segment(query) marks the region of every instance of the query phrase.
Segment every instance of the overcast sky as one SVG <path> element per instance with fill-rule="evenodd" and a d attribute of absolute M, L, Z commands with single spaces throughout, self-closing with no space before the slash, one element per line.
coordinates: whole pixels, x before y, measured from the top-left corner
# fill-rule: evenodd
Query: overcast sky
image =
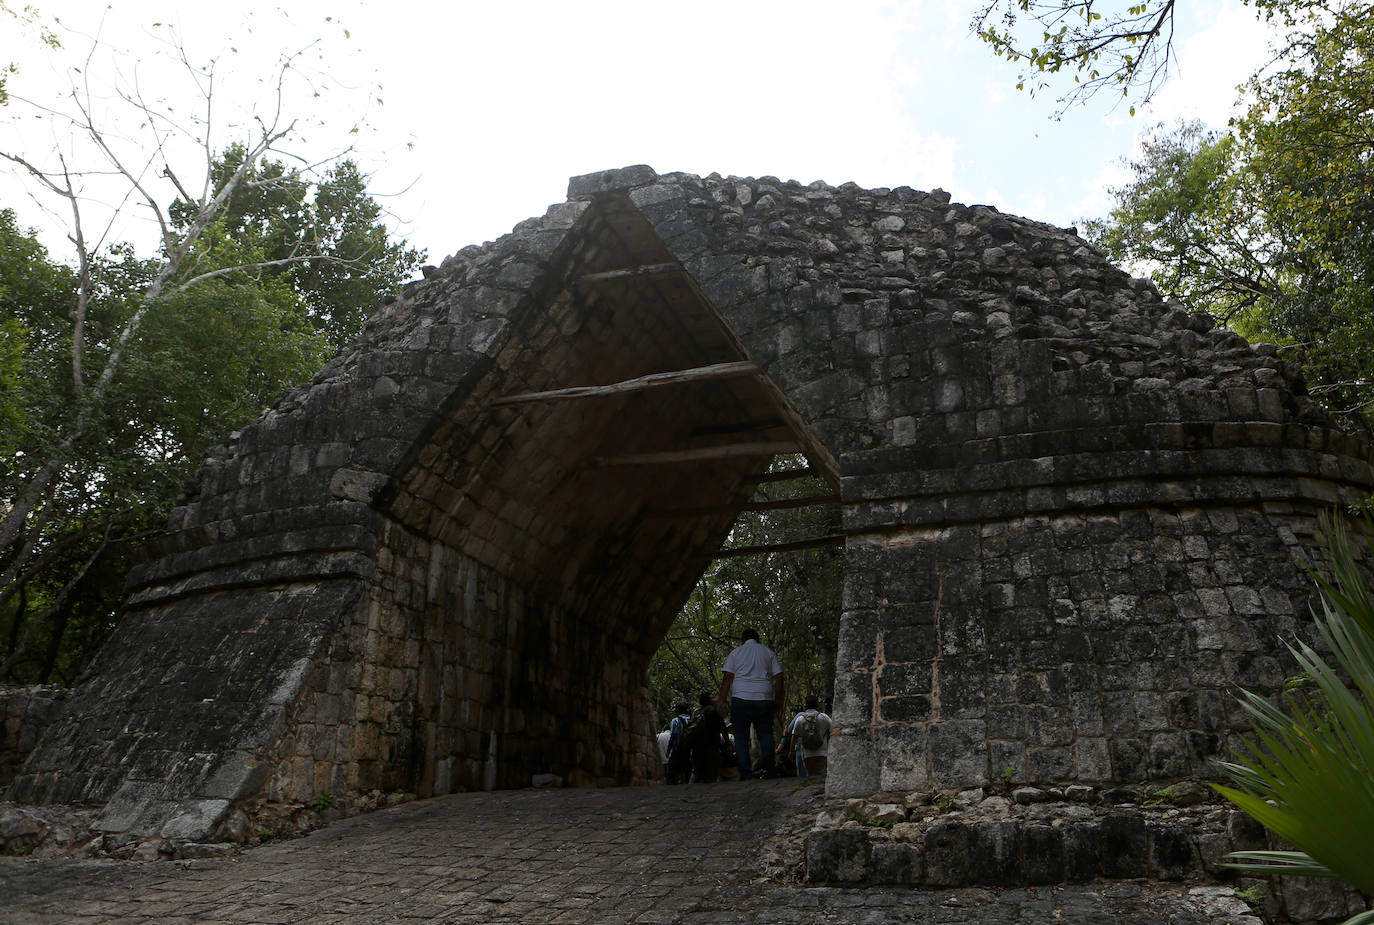
<path fill-rule="evenodd" d="M 182 119 L 191 101 L 181 76 L 155 66 L 173 26 L 192 61 L 218 60 L 215 114 L 241 121 L 246 99 L 267 100 L 273 58 L 322 38 L 305 61 L 322 96 L 292 95 L 287 108 L 305 118 L 290 151 L 308 162 L 355 144 L 354 155 L 390 212 L 394 229 L 437 261 L 463 246 L 492 239 L 565 197 L 568 176 L 638 163 L 675 171 L 948 190 L 957 199 L 1064 225 L 1106 210 L 1106 187 L 1126 176 L 1120 163 L 1149 125 L 1190 116 L 1223 126 L 1240 82 L 1263 61 L 1267 38 L 1252 11 L 1235 0 L 1181 6 L 1175 74 L 1155 103 L 1132 117 L 1116 98 L 1101 97 L 1053 122 L 1054 96 L 1031 97 L 1015 90 L 1016 68 L 993 56 L 968 30 L 972 0 L 828 0 L 700 0 L 684 5 L 613 0 L 411 3 L 406 0 L 293 0 L 286 10 L 267 3 L 176 4 L 123 0 L 113 5 L 75 0 L 37 0 L 38 10 L 70 27 L 61 52 L 47 52 L 8 22 L 0 22 L 0 57 L 21 64 L 10 90 L 25 99 L 46 100 L 71 82 L 62 67 L 74 64 L 91 76 L 98 117 L 114 118 L 122 106 L 105 91 L 114 66 Z M 54 128 L 12 102 L 0 132 L 38 157 L 53 146 Z M 16 208 L 25 224 L 52 226 L 12 180 L 0 184 L 0 204 Z M 120 58 L 83 60 L 96 33 Z M 44 232 L 54 256 L 64 257 L 59 237 Z M 118 132 L 138 142 L 138 125 L 124 122 Z"/>

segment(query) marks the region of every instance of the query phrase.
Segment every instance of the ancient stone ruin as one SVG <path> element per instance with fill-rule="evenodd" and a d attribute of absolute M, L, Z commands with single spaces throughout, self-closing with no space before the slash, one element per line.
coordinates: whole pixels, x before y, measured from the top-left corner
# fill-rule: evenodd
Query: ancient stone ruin
<path fill-rule="evenodd" d="M 213 454 L 149 558 L 131 575 L 123 623 L 7 794 L 14 802 L 96 805 L 98 828 L 150 837 L 204 839 L 261 807 L 398 790 L 430 795 L 477 788 L 520 787 L 547 773 L 576 784 L 645 782 L 656 767 L 645 681 L 649 656 L 776 454 L 801 453 L 842 502 L 845 574 L 829 795 L 1019 784 L 1125 784 L 1206 776 L 1243 726 L 1233 687 L 1278 691 L 1286 673 L 1279 637 L 1304 632 L 1318 513 L 1374 491 L 1368 444 L 1339 430 L 1270 346 L 1249 344 L 1110 265 L 1072 232 L 926 192 L 672 174 L 634 167 L 573 178 L 567 200 L 490 245 L 462 249 L 379 310 L 353 346 Z"/>

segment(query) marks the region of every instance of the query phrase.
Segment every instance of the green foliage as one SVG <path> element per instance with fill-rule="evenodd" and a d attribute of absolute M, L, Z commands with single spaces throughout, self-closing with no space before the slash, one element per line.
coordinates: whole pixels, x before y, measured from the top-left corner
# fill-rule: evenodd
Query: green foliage
<path fill-rule="evenodd" d="M 1233 893 L 1236 897 L 1256 911 L 1263 910 L 1266 902 L 1266 895 L 1265 888 L 1257 883 L 1245 888 L 1236 888 Z"/>
<path fill-rule="evenodd" d="M 1324 402 L 1338 410 L 1369 409 L 1374 396 L 1368 370 L 1374 369 L 1374 105 L 1374 9 L 1361 3 L 1328 20 L 1292 35 L 1289 46 L 1290 65 L 1249 83 L 1253 103 L 1245 116 L 1234 123 L 1235 134 L 1245 147 L 1257 194 L 1252 199 L 1281 248 L 1273 264 L 1285 283 L 1282 293 L 1254 323 L 1280 343 L 1291 344 Z"/>
<path fill-rule="evenodd" d="M 1023 66 L 1016 87 L 1035 93 L 1050 86 L 1060 73 L 1072 78 L 1072 87 L 1060 98 L 1065 107 L 1104 89 L 1115 88 L 1126 98 L 1134 91 L 1146 101 L 1164 80 L 1171 57 L 1175 0 L 1142 0 L 1125 4 L 1104 3 L 1099 0 L 984 0 L 973 18 L 970 28 L 1000 56 Z"/>
<path fill-rule="evenodd" d="M 1114 259 L 1148 268 L 1165 294 L 1213 314 L 1250 339 L 1273 342 L 1303 368 L 1313 395 L 1335 412 L 1356 416 L 1374 409 L 1374 231 L 1374 106 L 1374 19 L 1367 9 L 1351 9 L 1343 14 L 1304 23 L 1291 37 L 1286 54 L 1292 65 L 1253 79 L 1248 86 L 1250 109 L 1224 133 L 1208 133 L 1195 123 L 1156 132 L 1144 142 L 1131 183 L 1112 191 L 1116 203 L 1106 221 L 1088 224 L 1088 235 Z"/>
<path fill-rule="evenodd" d="M 289 305 L 325 337 L 331 350 L 337 350 L 355 335 L 375 306 L 412 275 L 425 255 L 390 239 L 379 204 L 367 192 L 366 179 L 353 162 L 342 160 L 314 184 L 279 162 L 267 161 L 251 166 L 239 189 L 215 221 L 201 236 L 182 275 L 187 280 L 228 267 L 242 268 L 229 277 L 241 283 L 250 282 L 269 294 L 279 307 Z M 243 165 L 245 150 L 235 145 L 216 161 L 211 174 L 213 185 L 220 186 Z M 178 200 L 169 209 L 174 227 L 184 231 L 195 211 L 190 204 Z"/>
<path fill-rule="evenodd" d="M 808 694 L 816 694 L 824 707 L 833 694 L 841 587 L 840 549 L 833 546 L 717 559 L 705 573 L 650 662 L 651 693 L 660 723 L 666 727 L 675 700 L 696 703 L 698 693 L 718 690 L 722 663 L 732 648 L 739 644 L 742 629 L 751 625 L 759 630 L 763 642 L 775 650 L 782 664 L 790 709 Z M 839 524 L 835 505 L 744 513 L 734 526 L 726 547 L 748 547 L 832 534 Z M 819 478 L 763 484 L 754 500 L 770 500 L 819 496 L 830 491 Z M 802 461 L 788 456 L 775 463 L 774 470 L 796 468 Z"/>
<path fill-rule="evenodd" d="M 1172 61 L 1176 0 L 981 0 L 969 26 L 996 54 L 1022 66 L 1016 87 L 1034 93 L 1055 86 L 1061 91 L 1059 112 L 1103 90 L 1119 91 L 1123 99 L 1144 103 L 1164 84 Z M 1246 0 L 1260 18 L 1293 27 L 1308 26 L 1330 15 L 1368 15 L 1367 0 Z"/>
<path fill-rule="evenodd" d="M 4 0 L 0 0 L 0 24 L 7 19 L 16 22 L 21 31 L 29 32 L 38 24 L 38 14 L 34 7 L 29 5 L 16 9 Z M 0 107 L 9 102 L 6 87 L 7 78 L 18 70 L 12 62 L 0 63 Z M 38 40 L 50 47 L 60 47 L 60 42 L 55 34 L 47 27 L 38 27 Z"/>
<path fill-rule="evenodd" d="M 6 456 L 17 449 L 17 436 L 23 424 L 25 412 L 21 394 L 22 380 L 20 374 L 25 338 L 25 327 L 15 318 L 2 318 L 0 322 L 0 456 Z"/>
<path fill-rule="evenodd" d="M 1142 140 L 1140 157 L 1129 164 L 1136 177 L 1126 186 L 1111 190 L 1116 202 L 1106 222 L 1087 222 L 1085 235 L 1115 259 L 1147 266 L 1160 289 L 1190 306 L 1204 308 L 1225 321 L 1231 321 L 1280 288 L 1270 268 L 1279 246 L 1264 226 L 1262 214 L 1253 210 L 1254 188 L 1235 137 L 1205 130 L 1200 122 L 1190 122 L 1169 131 L 1161 127 Z"/>
<path fill-rule="evenodd" d="M 1154 806 L 1165 805 L 1179 805 L 1185 792 L 1185 787 L 1181 784 L 1173 784 L 1161 788 L 1152 793 L 1145 801 L 1146 805 Z"/>
<path fill-rule="evenodd" d="M 1254 723 L 1254 736 L 1236 762 L 1223 765 L 1234 786 L 1216 786 L 1217 790 L 1280 837 L 1297 847 L 1298 851 L 1249 851 L 1230 854 L 1231 867 L 1253 873 L 1343 878 L 1367 894 L 1374 892 L 1374 870 L 1369 863 L 1369 833 L 1374 830 L 1374 607 L 1365 578 L 1350 549 L 1343 524 L 1327 520 L 1323 526 L 1331 559 L 1332 577 L 1319 579 L 1323 611 L 1315 615 L 1317 632 L 1335 665 L 1304 643 L 1290 645 L 1290 652 L 1316 687 L 1314 694 L 1287 697 L 1286 710 L 1246 691 L 1241 701 Z M 1350 923 L 1374 920 L 1374 912 L 1350 919 Z"/>
<path fill-rule="evenodd" d="M 165 265 L 162 257 L 143 258 L 121 245 L 91 258 L 82 328 L 72 322 L 82 277 L 53 260 L 9 211 L 0 211 L 0 512 L 7 509 L 53 458 L 60 461 L 59 474 L 16 542 L 0 551 L 0 572 L 14 571 L 14 579 L 0 587 L 0 680 L 70 682 L 113 627 L 124 576 L 143 537 L 158 530 L 209 448 L 255 417 L 285 390 L 313 375 L 340 344 L 352 338 L 380 299 L 399 285 L 421 256 L 391 241 L 356 166 L 341 163 L 316 185 L 272 162 L 259 166 L 202 236 L 175 281 L 152 299 L 148 287 Z M 95 399 L 91 387 L 136 312 L 142 321 L 122 348 L 117 375 Z M 232 148 L 214 167 L 219 180 L 241 163 L 242 150 Z M 183 231 L 194 210 L 180 202 L 171 207 L 173 226 Z M 80 415 L 84 438 L 73 445 L 65 436 Z M 79 378 L 73 366 L 78 342 L 83 363 Z"/>
<path fill-rule="evenodd" d="M 326 789 L 320 792 L 312 801 L 310 805 L 315 810 L 321 812 L 336 807 L 336 799 L 332 792 Z"/>

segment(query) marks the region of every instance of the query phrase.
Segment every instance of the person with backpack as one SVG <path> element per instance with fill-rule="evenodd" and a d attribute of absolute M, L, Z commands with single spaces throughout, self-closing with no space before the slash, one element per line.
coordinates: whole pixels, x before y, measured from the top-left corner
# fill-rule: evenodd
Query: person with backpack
<path fill-rule="evenodd" d="M 801 757 L 805 776 L 825 776 L 828 764 L 828 744 L 833 724 L 830 717 L 819 710 L 819 702 L 817 696 L 809 695 L 805 701 L 805 709 L 796 715 L 789 726 L 790 757 Z"/>
<path fill-rule="evenodd" d="M 690 748 L 693 779 L 696 783 L 713 783 L 718 781 L 722 762 L 722 746 L 728 739 L 725 721 L 718 711 L 715 699 L 710 692 L 702 692 L 699 697 L 699 705 L 693 712 L 685 734 Z"/>
<path fill-rule="evenodd" d="M 687 740 L 687 732 L 691 718 L 687 701 L 678 701 L 674 707 L 674 716 L 670 722 L 667 752 L 667 762 L 666 779 L 670 785 L 688 782 L 691 770 L 690 757 L 690 746 Z"/>

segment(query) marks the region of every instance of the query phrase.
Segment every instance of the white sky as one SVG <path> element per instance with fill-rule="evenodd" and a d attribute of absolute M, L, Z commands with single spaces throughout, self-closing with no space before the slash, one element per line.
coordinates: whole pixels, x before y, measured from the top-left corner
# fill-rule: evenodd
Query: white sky
<path fill-rule="evenodd" d="M 644 162 L 663 173 L 674 170 L 948 190 L 957 199 L 1064 225 L 1106 211 L 1106 187 L 1127 176 L 1120 162 L 1150 125 L 1189 116 L 1223 126 L 1239 82 L 1264 61 L 1267 37 L 1251 9 L 1234 0 L 1189 4 L 1178 13 L 1178 68 L 1156 103 L 1134 116 L 1105 95 L 1053 122 L 1054 96 L 1029 97 L 1015 89 L 1017 69 L 992 55 L 967 29 L 973 0 L 698 0 L 682 5 L 625 0 L 452 0 L 446 4 L 367 0 L 292 0 L 289 6 L 233 0 L 210 4 L 36 0 L 39 12 L 123 51 L 117 62 L 128 83 L 136 72 L 150 98 L 165 92 L 180 119 L 187 111 L 184 75 L 156 69 L 168 24 L 177 26 L 192 61 L 218 60 L 218 112 L 242 118 L 243 101 L 263 93 L 273 57 L 321 38 L 322 97 L 297 96 L 288 108 L 305 116 L 304 138 L 290 149 L 310 161 L 349 146 L 392 216 L 394 229 L 436 262 L 465 245 L 489 240 L 564 198 L 568 176 Z M 81 65 L 90 43 L 67 33 L 63 52 L 48 52 L 8 21 L 0 21 L 0 58 L 22 66 L 9 85 L 16 98 L 48 99 L 70 83 L 61 66 L 74 62 L 92 77 L 94 96 L 102 98 L 111 68 L 98 59 Z M 15 145 L 40 158 L 52 148 L 52 128 L 15 102 L 0 112 L 0 149 Z M 16 208 L 22 223 L 40 226 L 54 257 L 65 257 L 60 237 L 12 178 L 0 173 L 0 205 Z M 114 117 L 119 105 L 98 101 L 98 116 Z M 137 136 L 137 124 L 124 124 L 117 131 Z M 367 130 L 347 134 L 361 116 Z"/>

